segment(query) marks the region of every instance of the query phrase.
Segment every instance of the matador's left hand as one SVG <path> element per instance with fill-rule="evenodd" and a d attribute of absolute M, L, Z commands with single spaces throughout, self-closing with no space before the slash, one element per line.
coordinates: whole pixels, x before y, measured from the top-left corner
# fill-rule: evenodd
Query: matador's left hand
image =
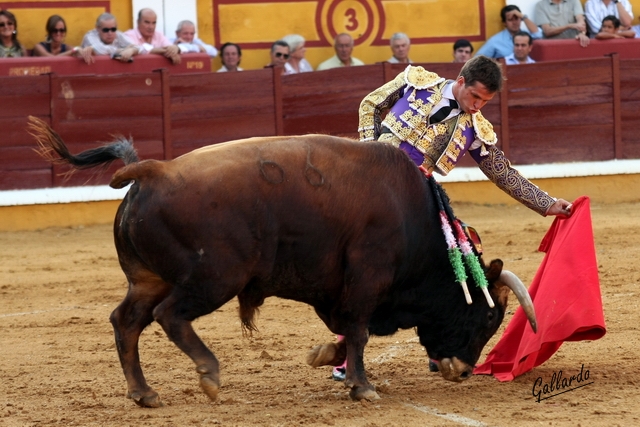
<path fill-rule="evenodd" d="M 563 199 L 557 199 L 555 203 L 549 207 L 546 213 L 548 215 L 564 216 L 568 217 L 571 216 L 572 203 L 569 202 Z"/>

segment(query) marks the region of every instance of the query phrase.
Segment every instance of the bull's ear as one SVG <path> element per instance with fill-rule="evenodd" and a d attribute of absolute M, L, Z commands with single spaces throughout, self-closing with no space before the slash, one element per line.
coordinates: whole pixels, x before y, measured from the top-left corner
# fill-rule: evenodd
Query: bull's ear
<path fill-rule="evenodd" d="M 506 310 L 508 301 L 508 297 L 511 291 L 511 289 L 499 280 L 493 282 L 493 287 L 491 291 L 494 298 L 496 302 Z"/>
<path fill-rule="evenodd" d="M 486 272 L 486 276 L 489 282 L 493 283 L 494 282 L 499 278 L 503 268 L 503 262 L 499 259 L 495 259 L 491 261 L 489 266 Z"/>

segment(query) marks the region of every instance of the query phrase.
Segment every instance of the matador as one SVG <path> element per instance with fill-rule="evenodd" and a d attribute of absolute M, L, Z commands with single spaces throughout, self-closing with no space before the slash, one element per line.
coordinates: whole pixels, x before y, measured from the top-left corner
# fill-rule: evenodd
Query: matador
<path fill-rule="evenodd" d="M 570 215 L 571 204 L 565 200 L 552 197 L 525 178 L 512 166 L 501 150 L 496 147 L 497 137 L 490 122 L 479 111 L 501 88 L 503 78 L 500 65 L 490 58 L 478 56 L 466 62 L 456 80 L 447 80 L 419 66 L 409 66 L 393 80 L 367 95 L 360 104 L 359 115 L 359 132 L 361 141 L 379 141 L 389 143 L 405 151 L 415 163 L 429 173 L 435 172 L 445 176 L 453 169 L 466 152 L 470 154 L 484 174 L 501 189 L 518 201 L 542 215 Z"/>

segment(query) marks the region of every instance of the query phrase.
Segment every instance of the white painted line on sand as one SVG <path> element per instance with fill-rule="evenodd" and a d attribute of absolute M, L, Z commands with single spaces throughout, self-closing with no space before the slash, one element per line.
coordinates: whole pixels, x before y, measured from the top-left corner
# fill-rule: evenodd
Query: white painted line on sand
<path fill-rule="evenodd" d="M 488 427 L 485 423 L 469 418 L 455 414 L 444 413 L 438 409 L 418 404 L 404 403 L 402 404 L 406 407 L 411 408 L 424 413 L 446 419 L 453 422 L 466 426 L 475 427 Z"/>
<path fill-rule="evenodd" d="M 10 313 L 4 314 L 0 314 L 0 318 L 20 316 L 30 315 L 37 314 L 53 312 L 58 311 L 81 310 L 85 310 L 85 307 L 75 306 L 67 307 L 57 308 L 46 310 L 38 310 L 27 312 Z"/>
<path fill-rule="evenodd" d="M 488 427 L 485 423 L 469 418 L 460 415 L 445 413 L 437 409 L 423 405 L 404 402 L 400 402 L 404 406 L 431 415 L 439 417 L 461 425 L 473 427 Z M 396 357 L 406 353 L 406 344 L 419 343 L 419 337 L 415 337 L 405 341 L 404 343 L 398 343 L 389 347 L 389 349 L 369 361 L 369 363 L 375 363 L 379 364 L 387 362 Z"/>
<path fill-rule="evenodd" d="M 396 357 L 406 353 L 405 345 L 397 343 L 399 345 L 393 345 L 388 348 L 389 349 L 372 359 L 367 363 L 374 363 L 379 364 L 387 362 Z M 405 341 L 405 343 L 419 343 L 419 337 L 415 337 Z"/>

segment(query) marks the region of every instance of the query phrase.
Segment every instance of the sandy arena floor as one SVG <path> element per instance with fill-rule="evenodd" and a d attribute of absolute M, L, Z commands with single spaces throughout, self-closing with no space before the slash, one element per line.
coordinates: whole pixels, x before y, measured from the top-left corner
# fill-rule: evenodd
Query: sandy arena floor
<path fill-rule="evenodd" d="M 596 342 L 565 343 L 550 361 L 510 383 L 500 383 L 492 377 L 476 376 L 461 384 L 450 383 L 428 372 L 426 356 L 412 329 L 387 338 L 372 337 L 364 355 L 370 381 L 377 386 L 382 399 L 372 403 L 351 402 L 342 383 L 331 380 L 329 367 L 314 369 L 305 364 L 306 352 L 315 344 L 335 339 L 308 306 L 285 300 L 268 299 L 257 321 L 260 332 L 243 339 L 234 299 L 218 311 L 195 322 L 197 332 L 219 357 L 223 384 L 218 401 L 211 403 L 200 390 L 193 363 L 169 341 L 158 325 L 154 323 L 141 336 L 141 359 L 147 378 L 166 405 L 159 409 L 144 409 L 125 398 L 126 386 L 116 353 L 109 315 L 126 293 L 125 278 L 118 265 L 110 225 L 81 228 L 52 228 L 35 232 L 0 232 L 0 426 L 211 426 L 486 426 L 640 426 L 640 371 L 633 367 L 638 358 L 640 313 L 638 306 L 640 275 L 637 263 L 640 247 L 636 232 L 640 227 L 639 204 L 603 205 L 591 204 L 605 315 L 609 332 Z M 536 250 L 553 218 L 543 218 L 522 207 L 460 205 L 453 205 L 457 215 L 476 227 L 482 236 L 487 259 L 499 258 L 528 285 L 544 255 Z M 538 403 L 531 394 L 536 377 L 550 382 L 553 373 L 562 370 L 565 375 L 577 374 L 583 364 L 594 384 Z M 497 335 L 489 342 L 484 354 L 496 343 L 510 315 Z M 511 314 L 518 303 L 511 298 Z"/>

